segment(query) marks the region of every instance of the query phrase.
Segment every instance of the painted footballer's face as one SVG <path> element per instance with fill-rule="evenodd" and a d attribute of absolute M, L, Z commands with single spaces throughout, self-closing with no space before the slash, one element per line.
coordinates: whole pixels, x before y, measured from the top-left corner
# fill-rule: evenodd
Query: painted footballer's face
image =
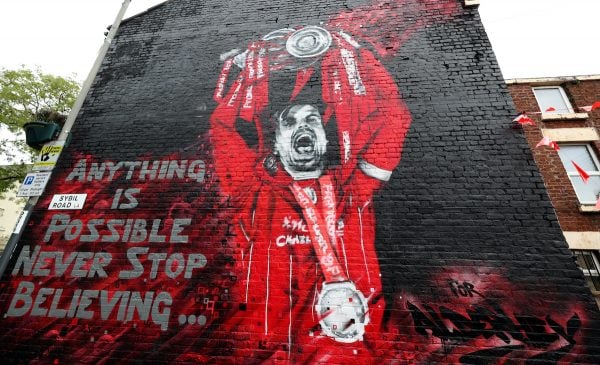
<path fill-rule="evenodd" d="M 317 108 L 311 105 L 301 104 L 288 107 L 279 115 L 275 143 L 275 152 L 279 157 L 281 162 L 288 173 L 297 179 L 301 179 L 314 178 L 320 176 L 323 168 L 323 160 L 327 146 L 327 140 L 321 116 Z"/>

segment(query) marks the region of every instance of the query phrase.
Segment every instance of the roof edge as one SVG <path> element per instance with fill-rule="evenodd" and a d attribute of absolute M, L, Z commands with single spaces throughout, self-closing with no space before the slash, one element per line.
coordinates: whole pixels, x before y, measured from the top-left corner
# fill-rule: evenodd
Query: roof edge
<path fill-rule="evenodd" d="M 144 15 L 156 9 L 157 8 L 162 6 L 169 2 L 173 1 L 171 0 L 166 0 L 162 2 L 152 6 L 143 11 L 123 19 L 121 22 L 121 25 L 140 16 Z M 110 29 L 112 25 L 110 25 L 105 29 L 110 30 Z"/>
<path fill-rule="evenodd" d="M 139 16 L 143 15 L 171 1 L 172 0 L 166 0 L 149 8 L 144 11 L 141 12 L 131 16 L 122 20 L 121 24 L 122 24 L 138 17 Z M 480 0 L 464 0 L 464 3 L 463 1 L 465 7 L 471 7 L 473 6 L 478 7 L 480 4 Z M 106 28 L 110 30 L 110 25 Z"/>

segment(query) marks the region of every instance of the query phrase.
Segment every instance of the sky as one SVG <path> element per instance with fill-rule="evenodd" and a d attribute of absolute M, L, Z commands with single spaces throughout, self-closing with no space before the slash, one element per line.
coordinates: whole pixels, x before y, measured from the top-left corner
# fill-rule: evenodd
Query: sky
<path fill-rule="evenodd" d="M 481 0 L 479 11 L 505 79 L 531 77 L 600 74 L 600 49 L 597 39 L 600 35 L 600 0 Z M 104 38 L 106 27 L 112 24 L 122 4 L 122 0 L 1 0 L 0 5 L 0 68 L 13 69 L 24 65 L 28 67 L 40 67 L 42 71 L 83 81 L 91 68 Z M 162 0 L 132 0 L 125 17 L 132 16 L 162 2 Z"/>

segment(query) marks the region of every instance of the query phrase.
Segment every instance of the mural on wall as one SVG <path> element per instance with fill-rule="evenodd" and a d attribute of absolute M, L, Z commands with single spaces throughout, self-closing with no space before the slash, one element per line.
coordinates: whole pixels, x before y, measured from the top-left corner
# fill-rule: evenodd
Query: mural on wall
<path fill-rule="evenodd" d="M 407 364 L 448 363 L 570 363 L 581 360 L 586 348 L 579 346 L 589 325 L 584 307 L 565 296 L 563 308 L 552 308 L 543 299 L 531 307 L 530 298 L 500 270 L 454 266 L 430 273 L 431 293 L 386 288 L 382 282 L 384 270 L 377 249 L 375 201 L 400 167 L 404 141 L 413 120 L 388 65 L 412 34 L 433 21 L 441 22 L 461 11 L 456 1 L 374 3 L 332 16 L 327 22 L 273 29 L 237 48 L 220 53 L 221 70 L 214 70 L 216 81 L 207 132 L 195 143 L 167 156 L 143 152 L 135 159 L 114 161 L 72 151 L 69 166 L 55 172 L 0 285 L 0 355 L 26 363 L 98 363 L 160 361 L 172 363 L 384 363 Z M 68 201 L 50 210 L 53 194 L 87 194 L 84 209 L 68 209 Z M 417 16 L 426 11 L 437 15 L 430 18 Z"/>
<path fill-rule="evenodd" d="M 224 324 L 234 333 L 246 317 L 261 319 L 252 331 L 264 337 L 269 345 L 288 352 L 288 357 L 320 362 L 334 356 L 350 356 L 365 344 L 364 335 L 373 340 L 380 330 L 384 306 L 379 267 L 375 246 L 375 224 L 372 203 L 373 192 L 390 178 L 401 157 L 402 144 L 410 123 L 410 115 L 400 98 L 395 82 L 371 51 L 363 47 L 350 34 L 317 26 L 307 26 L 294 29 L 277 29 L 255 42 L 245 51 L 226 59 L 214 97 L 219 103 L 211 118 L 210 138 L 212 142 L 215 168 L 222 196 L 228 198 L 236 212 L 233 220 L 238 284 L 234 290 L 245 307 Z M 241 71 L 227 93 L 223 92 L 231 67 L 239 67 Z"/>

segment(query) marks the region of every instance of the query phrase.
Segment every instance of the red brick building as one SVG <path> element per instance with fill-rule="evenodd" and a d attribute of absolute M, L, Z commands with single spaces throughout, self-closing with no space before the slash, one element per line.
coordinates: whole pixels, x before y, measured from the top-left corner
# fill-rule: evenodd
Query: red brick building
<path fill-rule="evenodd" d="M 590 110 L 590 106 L 600 99 L 600 75 L 583 76 L 521 79 L 506 80 L 517 110 L 524 112 L 537 124 L 524 126 L 524 134 L 533 152 L 534 158 L 543 177 L 548 193 L 553 204 L 562 230 L 570 248 L 574 254 L 596 299 L 600 304 L 600 209 L 596 205 L 600 192 L 600 109 Z M 557 152 L 550 146 L 543 145 L 536 147 L 541 140 L 547 136 L 546 142 L 555 141 L 560 148 Z M 590 175 L 589 180 L 585 184 L 573 163 L 574 162 Z"/>

